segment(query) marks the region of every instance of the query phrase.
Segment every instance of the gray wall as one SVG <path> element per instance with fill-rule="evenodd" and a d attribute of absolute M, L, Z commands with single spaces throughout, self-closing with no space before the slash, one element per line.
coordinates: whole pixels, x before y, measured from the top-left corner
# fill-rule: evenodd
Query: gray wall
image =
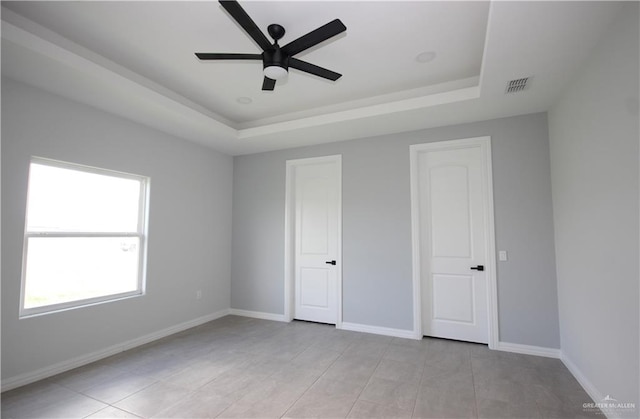
<path fill-rule="evenodd" d="M 639 21 L 638 2 L 624 4 L 622 12 L 572 85 L 549 113 L 558 286 L 562 353 L 599 394 L 593 397 L 611 396 L 622 402 L 634 402 L 640 407 L 638 379 L 639 365 L 639 225 L 639 159 L 638 140 L 640 136 L 638 110 L 639 70 Z M 638 409 L 632 416 L 637 418 Z"/>
<path fill-rule="evenodd" d="M 410 330 L 413 324 L 412 311 L 409 146 L 413 144 L 490 135 L 492 139 L 495 211 L 497 249 L 509 251 L 509 261 L 498 263 L 500 341 L 559 349 L 558 313 L 553 232 L 547 120 L 544 113 L 380 137 L 236 157 L 234 161 L 233 234 L 231 297 L 232 308 L 279 314 L 283 314 L 285 163 L 288 159 L 341 154 L 343 159 L 343 321 L 382 327 Z"/>
<path fill-rule="evenodd" d="M 213 151 L 13 81 L 2 79 L 2 378 L 7 379 L 43 368 L 228 308 L 230 303 L 230 269 L 232 158 Z M 32 155 L 151 176 L 147 290 L 146 296 L 18 320 L 22 250 L 29 159 Z M 195 300 L 196 290 L 202 290 L 202 300 Z"/>

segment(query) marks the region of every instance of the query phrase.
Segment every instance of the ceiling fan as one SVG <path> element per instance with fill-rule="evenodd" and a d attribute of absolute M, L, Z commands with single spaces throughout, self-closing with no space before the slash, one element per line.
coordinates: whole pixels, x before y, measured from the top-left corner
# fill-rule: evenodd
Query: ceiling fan
<path fill-rule="evenodd" d="M 335 81 L 342 75 L 324 68 L 295 58 L 293 56 L 345 31 L 346 27 L 338 18 L 312 31 L 281 47 L 277 42 L 285 35 L 285 30 L 280 24 L 272 24 L 268 26 L 268 33 L 274 40 L 273 45 L 236 0 L 219 0 L 222 6 L 263 50 L 261 54 L 227 53 L 194 53 L 201 60 L 262 60 L 264 72 L 262 90 L 274 90 L 276 80 L 287 76 L 289 67 L 330 80 Z"/>

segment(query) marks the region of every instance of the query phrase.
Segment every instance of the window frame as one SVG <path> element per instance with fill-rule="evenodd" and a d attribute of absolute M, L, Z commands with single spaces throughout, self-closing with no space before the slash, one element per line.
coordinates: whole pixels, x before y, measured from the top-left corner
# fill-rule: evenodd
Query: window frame
<path fill-rule="evenodd" d="M 138 181 L 140 185 L 137 232 L 90 232 L 60 231 L 50 232 L 44 231 L 32 232 L 28 231 L 29 199 L 28 186 L 26 204 L 25 208 L 21 279 L 19 318 L 24 318 L 57 312 L 145 295 L 146 291 L 147 255 L 150 177 L 118 171 L 39 157 L 32 156 L 29 162 L 29 175 L 27 185 L 30 185 L 31 170 L 32 164 L 36 164 L 63 169 L 118 178 Z M 30 238 L 91 238 L 136 237 L 139 241 L 137 284 L 136 290 L 120 293 L 106 295 L 29 308 L 25 308 L 26 292 L 28 247 Z"/>

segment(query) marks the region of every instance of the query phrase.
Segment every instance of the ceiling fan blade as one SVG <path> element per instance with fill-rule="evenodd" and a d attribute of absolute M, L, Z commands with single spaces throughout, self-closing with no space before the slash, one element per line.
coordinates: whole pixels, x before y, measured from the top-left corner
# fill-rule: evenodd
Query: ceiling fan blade
<path fill-rule="evenodd" d="M 282 47 L 281 49 L 287 56 L 292 56 L 316 45 L 346 30 L 346 26 L 338 19 L 332 21 L 302 36 Z"/>
<path fill-rule="evenodd" d="M 276 80 L 271 79 L 267 77 L 264 77 L 262 88 L 263 91 L 270 91 L 274 90 L 275 84 L 276 84 Z"/>
<path fill-rule="evenodd" d="M 194 53 L 200 60 L 262 60 L 262 54 L 253 54 L 231 53 Z"/>
<path fill-rule="evenodd" d="M 289 58 L 289 67 L 297 69 L 301 71 L 306 72 L 330 80 L 335 81 L 343 75 L 324 68 L 295 58 Z"/>
<path fill-rule="evenodd" d="M 219 0 L 219 2 L 222 6 L 238 23 L 257 44 L 264 50 L 268 50 L 273 48 L 272 44 L 251 18 L 240 5 L 236 0 Z"/>

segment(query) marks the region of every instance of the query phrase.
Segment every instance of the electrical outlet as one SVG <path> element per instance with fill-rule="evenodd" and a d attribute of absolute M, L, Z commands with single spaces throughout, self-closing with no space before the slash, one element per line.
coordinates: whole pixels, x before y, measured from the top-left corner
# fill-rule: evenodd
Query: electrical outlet
<path fill-rule="evenodd" d="M 202 292 L 203 291 L 199 290 L 197 291 L 196 292 L 196 299 L 199 300 L 202 298 Z"/>

